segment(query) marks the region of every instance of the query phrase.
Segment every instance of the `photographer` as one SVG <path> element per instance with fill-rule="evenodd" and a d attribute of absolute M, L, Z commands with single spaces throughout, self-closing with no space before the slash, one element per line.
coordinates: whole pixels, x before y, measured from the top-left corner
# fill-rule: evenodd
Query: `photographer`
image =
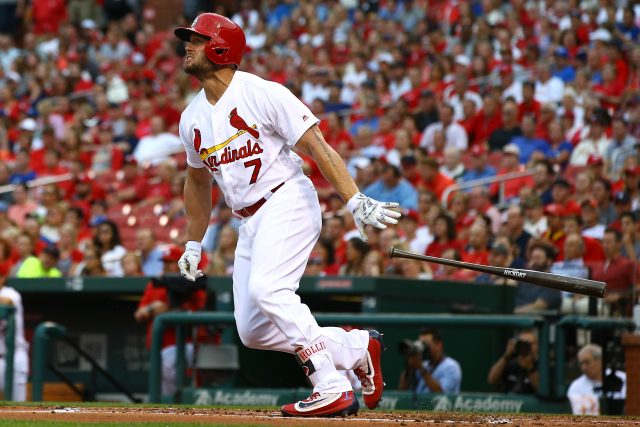
<path fill-rule="evenodd" d="M 488 383 L 499 387 L 501 392 L 507 393 L 526 394 L 533 394 L 537 391 L 539 382 L 539 376 L 537 367 L 538 355 L 538 342 L 536 330 L 525 330 L 520 332 L 516 338 L 509 340 L 504 353 L 493 365 L 490 370 L 488 376 Z"/>
<path fill-rule="evenodd" d="M 571 404 L 573 415 L 601 415 L 600 398 L 605 397 L 609 398 L 607 410 L 609 414 L 621 414 L 626 396 L 626 373 L 619 371 L 613 371 L 607 367 L 603 382 L 603 371 L 602 348 L 595 344 L 587 344 L 578 353 L 578 361 L 582 375 L 573 381 L 567 390 L 567 396 Z"/>
<path fill-rule="evenodd" d="M 444 353 L 444 344 L 441 336 L 437 330 L 425 328 L 421 332 L 417 341 L 404 340 L 399 346 L 399 352 L 405 356 L 406 367 L 400 375 L 399 390 L 412 390 L 416 393 L 442 393 L 455 394 L 460 392 L 462 373 L 459 363 Z"/>
<path fill-rule="evenodd" d="M 147 285 L 134 316 L 137 322 L 148 322 L 146 346 L 149 350 L 151 346 L 151 335 L 154 316 L 173 310 L 178 311 L 196 311 L 204 309 L 207 297 L 206 290 L 206 278 L 202 278 L 194 283 L 182 278 L 179 274 L 179 269 L 177 263 L 182 254 L 182 249 L 172 245 L 164 254 L 162 258 L 164 275 L 158 279 L 152 279 Z M 161 390 L 163 395 L 172 395 L 176 392 L 175 385 L 176 372 L 175 365 L 177 355 L 175 346 L 176 338 L 174 328 L 169 328 L 164 333 L 161 353 L 162 363 L 162 375 Z M 188 342 L 185 348 L 187 362 L 190 366 L 193 359 L 194 348 L 192 343 Z"/>

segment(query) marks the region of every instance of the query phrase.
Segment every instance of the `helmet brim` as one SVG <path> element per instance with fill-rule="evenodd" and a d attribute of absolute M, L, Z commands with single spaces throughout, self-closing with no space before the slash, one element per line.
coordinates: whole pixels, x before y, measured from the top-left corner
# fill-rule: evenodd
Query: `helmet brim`
<path fill-rule="evenodd" d="M 188 42 L 191 40 L 191 34 L 197 34 L 207 38 L 211 39 L 211 36 L 207 34 L 198 31 L 193 28 L 189 27 L 179 27 L 174 30 L 174 34 L 175 36 L 183 41 Z"/>

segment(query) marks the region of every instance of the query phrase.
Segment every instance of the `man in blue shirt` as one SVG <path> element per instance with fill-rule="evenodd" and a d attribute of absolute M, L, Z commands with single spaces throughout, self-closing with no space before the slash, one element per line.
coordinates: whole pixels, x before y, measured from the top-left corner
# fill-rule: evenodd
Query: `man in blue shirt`
<path fill-rule="evenodd" d="M 437 393 L 456 394 L 460 392 L 462 373 L 461 368 L 458 362 L 444 353 L 444 344 L 440 333 L 434 329 L 425 328 L 421 332 L 417 344 L 421 343 L 424 347 L 424 352 L 417 352 L 419 345 L 415 345 L 412 351 L 406 354 L 407 366 L 402 372 L 399 383 L 399 390 L 412 390 L 416 393 Z M 424 360 L 422 355 L 426 356 Z"/>
<path fill-rule="evenodd" d="M 479 145 L 474 145 L 471 149 L 471 168 L 464 173 L 460 180 L 464 182 L 479 179 L 496 176 L 496 172 L 495 168 L 489 165 L 487 161 L 487 149 Z"/>
<path fill-rule="evenodd" d="M 402 178 L 399 168 L 391 164 L 387 163 L 383 165 L 381 178 L 376 181 L 364 189 L 363 193 L 368 196 L 373 198 L 374 196 L 383 197 L 383 200 L 387 200 L 399 203 L 401 208 L 417 210 L 418 200 L 418 194 L 415 188 L 409 182 Z"/>
<path fill-rule="evenodd" d="M 546 158 L 550 157 L 550 145 L 542 139 L 535 137 L 536 124 L 534 115 L 525 115 L 522 119 L 521 123 L 522 135 L 515 137 L 510 141 L 520 149 L 520 163 L 526 165 L 529 161 L 535 152 L 541 152 Z"/>

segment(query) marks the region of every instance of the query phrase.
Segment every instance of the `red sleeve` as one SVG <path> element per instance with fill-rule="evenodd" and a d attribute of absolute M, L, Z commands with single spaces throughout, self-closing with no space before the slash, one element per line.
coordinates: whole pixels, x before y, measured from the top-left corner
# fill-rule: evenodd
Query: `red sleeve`
<path fill-rule="evenodd" d="M 168 305 L 169 303 L 168 297 L 167 293 L 166 288 L 160 287 L 154 287 L 152 282 L 149 282 L 146 287 L 139 303 L 138 308 L 142 307 L 151 303 L 155 301 L 161 301 Z"/>
<path fill-rule="evenodd" d="M 202 310 L 205 308 L 207 300 L 207 294 L 205 290 L 199 290 L 192 294 L 189 300 L 184 303 L 183 308 L 191 311 L 197 311 Z"/>
<path fill-rule="evenodd" d="M 117 148 L 113 148 L 112 151 L 112 162 L 111 167 L 113 171 L 118 171 L 122 169 L 122 167 L 124 159 L 124 155 L 123 151 Z"/>

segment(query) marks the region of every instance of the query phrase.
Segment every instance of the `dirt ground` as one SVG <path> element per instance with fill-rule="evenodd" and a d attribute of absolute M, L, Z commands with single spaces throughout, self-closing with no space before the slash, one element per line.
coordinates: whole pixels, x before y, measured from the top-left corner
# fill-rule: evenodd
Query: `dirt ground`
<path fill-rule="evenodd" d="M 0 407 L 0 420 L 30 420 L 34 421 L 49 420 L 83 423 L 97 422 L 130 424 L 156 422 L 161 423 L 216 424 L 231 425 L 300 426 L 304 425 L 325 426 L 347 425 L 354 427 L 366 426 L 370 427 L 403 426 L 421 424 L 432 425 L 465 426 L 491 425 L 510 426 L 640 426 L 640 418 L 600 417 L 577 417 L 566 415 L 518 415 L 502 414 L 496 415 L 472 413 L 414 412 L 402 412 L 392 413 L 363 411 L 356 417 L 332 419 L 295 419 L 282 417 L 279 412 L 264 410 L 237 410 L 186 408 L 125 408 L 119 407 L 107 408 L 43 407 Z"/>

